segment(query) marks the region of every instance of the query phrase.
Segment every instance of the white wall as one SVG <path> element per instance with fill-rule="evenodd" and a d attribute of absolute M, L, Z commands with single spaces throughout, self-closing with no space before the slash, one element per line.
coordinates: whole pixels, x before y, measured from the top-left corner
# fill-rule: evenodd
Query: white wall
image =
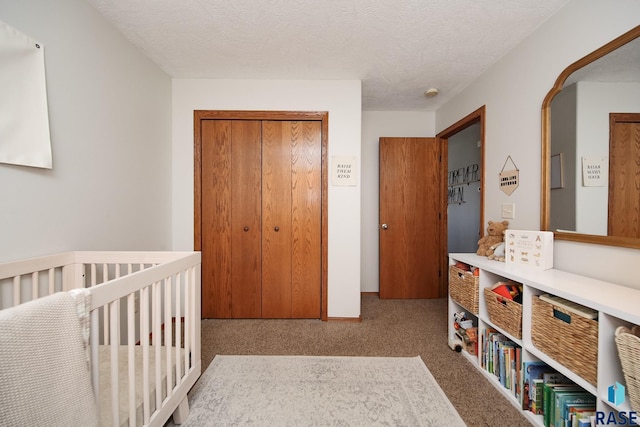
<path fill-rule="evenodd" d="M 541 26 L 526 40 L 436 113 L 436 130 L 440 131 L 486 103 L 485 216 L 487 220 L 500 219 L 500 203 L 513 202 L 516 206 L 516 218 L 511 221 L 510 228 L 539 229 L 540 215 L 541 104 L 558 76 L 567 66 L 637 25 L 640 14 L 640 3 L 636 0 L 618 0 L 612 8 L 612 3 L 599 0 L 573 0 Z M 638 263 L 639 250 L 557 241 L 554 247 L 554 267 L 640 289 L 640 284 L 635 275 L 628 273 L 628 266 Z M 521 185 L 510 197 L 498 189 L 497 176 L 509 154 L 520 169 Z"/>
<path fill-rule="evenodd" d="M 332 80 L 320 81 L 212 80 L 208 79 L 173 79 L 173 234 L 174 250 L 192 250 L 194 238 L 193 209 L 193 174 L 194 166 L 193 147 L 194 141 L 193 110 L 263 110 L 286 111 L 329 111 L 328 158 L 331 166 L 331 156 L 361 156 L 361 82 L 357 80 L 341 81 Z M 360 314 L 360 210 L 361 177 L 355 187 L 333 187 L 329 180 L 328 199 L 328 317 L 357 318 Z"/>
<path fill-rule="evenodd" d="M 362 241 L 362 255 L 360 263 L 362 281 L 361 286 L 362 292 L 379 292 L 379 232 L 378 228 L 379 220 L 379 137 L 431 137 L 435 135 L 435 113 L 417 112 L 397 112 L 363 111 L 362 116 L 362 212 L 361 219 Z"/>
<path fill-rule="evenodd" d="M 171 250 L 170 136 L 171 132 L 170 108 L 171 84 L 169 77 L 139 52 L 83 0 L 3 0 L 0 4 L 0 19 L 42 44 L 44 49 L 53 160 L 53 170 L 47 170 L 0 164 L 0 262 L 66 250 Z"/>

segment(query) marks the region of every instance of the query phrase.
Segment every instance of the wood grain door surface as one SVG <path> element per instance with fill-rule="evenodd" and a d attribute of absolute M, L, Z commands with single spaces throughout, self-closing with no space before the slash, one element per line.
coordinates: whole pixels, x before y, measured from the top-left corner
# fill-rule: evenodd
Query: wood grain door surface
<path fill-rule="evenodd" d="M 202 249 L 203 265 L 202 314 L 206 318 L 320 318 L 321 311 L 321 122 L 307 121 L 201 120 L 202 154 Z"/>
<path fill-rule="evenodd" d="M 321 153 L 321 131 L 319 122 L 264 121 L 263 126 L 263 270 L 263 317 L 320 318 L 321 267 L 320 263 Z"/>
<path fill-rule="evenodd" d="M 380 138 L 380 200 L 379 204 L 380 224 L 379 236 L 380 298 L 440 298 L 440 293 L 441 211 L 442 207 L 441 190 L 442 178 L 440 168 L 440 158 L 441 150 L 435 138 Z"/>
<path fill-rule="evenodd" d="M 640 199 L 637 195 L 640 191 L 640 113 L 610 113 L 609 179 L 608 210 L 608 236 L 640 238 Z"/>
<path fill-rule="evenodd" d="M 261 177 L 261 121 L 221 120 L 203 120 L 201 124 L 202 140 L 202 179 L 203 183 L 202 212 L 202 248 L 203 266 L 202 315 L 206 318 L 241 318 L 260 317 L 261 307 L 261 205 L 260 191 Z M 233 301 L 242 301 L 242 304 L 232 304 Z"/>

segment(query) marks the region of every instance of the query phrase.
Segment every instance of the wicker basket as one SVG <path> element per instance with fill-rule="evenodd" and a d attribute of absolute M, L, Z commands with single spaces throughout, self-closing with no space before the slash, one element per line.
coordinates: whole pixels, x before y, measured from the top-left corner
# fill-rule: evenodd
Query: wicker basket
<path fill-rule="evenodd" d="M 467 272 L 452 265 L 450 266 L 449 283 L 449 293 L 451 298 L 470 312 L 476 315 L 478 314 L 478 306 L 479 294 L 478 289 L 479 277 L 471 275 L 471 272 Z"/>
<path fill-rule="evenodd" d="M 488 288 L 484 288 L 484 295 L 490 321 L 495 325 L 514 337 L 520 339 L 522 338 L 522 305 L 512 300 L 510 300 L 494 292 Z"/>
<path fill-rule="evenodd" d="M 615 334 L 615 340 L 625 379 L 626 384 L 626 388 L 630 398 L 630 404 L 633 411 L 640 412 L 640 326 L 634 326 L 631 330 L 625 327 L 617 327 Z"/>
<path fill-rule="evenodd" d="M 598 325 L 598 321 L 578 315 L 562 307 L 544 301 L 535 295 L 532 299 L 532 322 L 531 333 L 534 346 L 578 375 L 591 384 L 595 386 L 597 382 Z"/>

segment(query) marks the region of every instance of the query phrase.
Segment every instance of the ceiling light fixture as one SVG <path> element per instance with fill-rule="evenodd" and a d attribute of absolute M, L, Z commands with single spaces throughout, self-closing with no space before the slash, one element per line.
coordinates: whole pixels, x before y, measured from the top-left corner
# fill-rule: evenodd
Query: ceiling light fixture
<path fill-rule="evenodd" d="M 438 89 L 434 88 L 428 88 L 424 93 L 425 96 L 429 98 L 431 98 L 437 96 L 439 92 Z"/>

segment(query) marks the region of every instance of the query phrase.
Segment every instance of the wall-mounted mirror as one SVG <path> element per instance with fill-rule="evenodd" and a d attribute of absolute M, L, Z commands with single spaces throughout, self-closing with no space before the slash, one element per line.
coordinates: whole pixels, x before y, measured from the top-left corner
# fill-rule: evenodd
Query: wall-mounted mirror
<path fill-rule="evenodd" d="M 566 68 L 561 74 L 543 102 L 542 111 L 542 180 L 541 229 L 553 231 L 556 239 L 636 248 L 640 248 L 640 25 Z"/>

